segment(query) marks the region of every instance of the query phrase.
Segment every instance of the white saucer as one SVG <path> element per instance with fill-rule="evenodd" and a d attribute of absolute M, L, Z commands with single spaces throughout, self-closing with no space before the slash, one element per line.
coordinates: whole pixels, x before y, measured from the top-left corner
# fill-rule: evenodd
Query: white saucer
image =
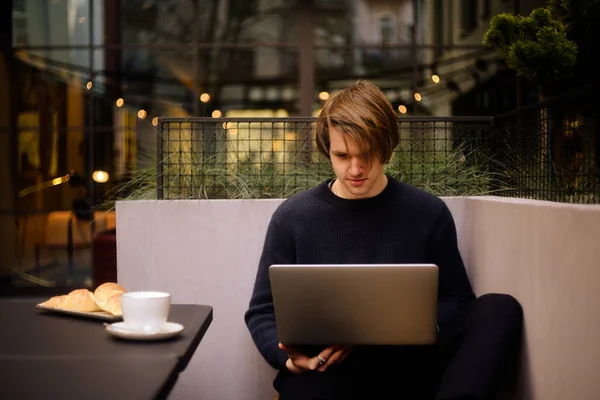
<path fill-rule="evenodd" d="M 147 333 L 134 331 L 127 327 L 127 325 L 123 322 L 117 322 L 106 326 L 106 330 L 113 335 L 120 338 L 132 340 L 143 340 L 147 341 L 152 340 L 159 340 L 173 337 L 180 333 L 184 328 L 184 326 L 180 324 L 172 322 L 167 322 L 163 328 L 159 332 L 153 333 Z"/>

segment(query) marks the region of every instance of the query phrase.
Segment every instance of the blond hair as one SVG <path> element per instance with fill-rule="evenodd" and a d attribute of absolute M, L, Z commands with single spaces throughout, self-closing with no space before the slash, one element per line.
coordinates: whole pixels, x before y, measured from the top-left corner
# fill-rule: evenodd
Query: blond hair
<path fill-rule="evenodd" d="M 381 90 L 373 84 L 364 80 L 359 80 L 356 84 L 335 93 L 326 101 L 317 120 L 316 137 L 319 151 L 329 158 L 330 140 L 328 128 L 332 127 L 346 134 L 356 142 L 362 154 L 366 159 L 371 161 L 376 157 L 383 163 L 387 163 L 391 158 L 393 152 L 399 141 L 398 123 L 396 114 L 391 104 Z"/>

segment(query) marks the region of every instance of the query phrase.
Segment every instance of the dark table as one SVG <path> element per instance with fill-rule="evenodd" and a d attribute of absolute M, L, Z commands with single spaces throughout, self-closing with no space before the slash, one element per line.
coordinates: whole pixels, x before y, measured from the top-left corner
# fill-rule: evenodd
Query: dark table
<path fill-rule="evenodd" d="M 132 341 L 116 338 L 105 331 L 104 321 L 74 317 L 47 312 L 37 309 L 34 305 L 46 299 L 2 299 L 0 305 L 0 399 L 62 399 L 79 398 L 94 399 L 147 399 L 166 398 L 175 384 L 180 372 L 185 369 L 212 320 L 212 307 L 200 305 L 172 305 L 169 320 L 184 325 L 184 331 L 174 338 L 152 342 Z"/>

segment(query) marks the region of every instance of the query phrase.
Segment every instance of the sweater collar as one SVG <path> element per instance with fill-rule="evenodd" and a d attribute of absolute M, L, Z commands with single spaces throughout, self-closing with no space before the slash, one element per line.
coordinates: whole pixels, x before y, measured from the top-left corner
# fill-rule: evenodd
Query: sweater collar
<path fill-rule="evenodd" d="M 376 196 L 364 199 L 345 199 L 336 195 L 331 191 L 330 186 L 335 178 L 324 181 L 315 188 L 318 196 L 334 206 L 347 209 L 366 209 L 374 207 L 384 202 L 388 199 L 393 197 L 394 193 L 398 190 L 398 182 L 393 178 L 386 174 L 388 181 L 388 183 L 384 189 Z"/>

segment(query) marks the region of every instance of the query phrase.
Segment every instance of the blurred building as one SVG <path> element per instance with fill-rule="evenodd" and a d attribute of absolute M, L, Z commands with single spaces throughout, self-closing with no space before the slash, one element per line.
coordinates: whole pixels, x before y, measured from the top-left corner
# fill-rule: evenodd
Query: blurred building
<path fill-rule="evenodd" d="M 442 116 L 457 114 L 489 115 L 516 107 L 515 79 L 480 42 L 492 16 L 505 11 L 524 13 L 543 2 L 534 0 L 119 0 L 15 0 L 2 2 L 0 73 L 0 176 L 5 187 L 0 191 L 2 264 L 0 274 L 11 271 L 16 263 L 24 268 L 31 263 L 32 238 L 42 237 L 47 211 L 70 210 L 78 199 L 93 208 L 104 201 L 111 189 L 137 171 L 156 166 L 157 117 L 313 116 L 330 93 L 365 77 L 382 88 L 400 114 Z M 82 179 L 79 185 L 59 184 L 20 196 L 21 192 L 72 172 Z M 91 178 L 101 170 L 111 178 L 106 182 L 96 182 Z"/>
<path fill-rule="evenodd" d="M 535 101 L 536 95 L 525 90 L 520 90 L 514 71 L 508 69 L 504 63 L 499 61 L 496 54 L 480 47 L 484 35 L 493 16 L 506 12 L 516 14 L 527 15 L 532 9 L 544 6 L 544 0 L 432 0 L 427 2 L 422 15 L 422 29 L 424 42 L 431 45 L 432 51 L 426 52 L 424 74 L 424 87 L 421 91 L 423 107 L 432 115 L 463 115 L 480 116 L 497 115 L 516 108 L 520 105 Z"/>

